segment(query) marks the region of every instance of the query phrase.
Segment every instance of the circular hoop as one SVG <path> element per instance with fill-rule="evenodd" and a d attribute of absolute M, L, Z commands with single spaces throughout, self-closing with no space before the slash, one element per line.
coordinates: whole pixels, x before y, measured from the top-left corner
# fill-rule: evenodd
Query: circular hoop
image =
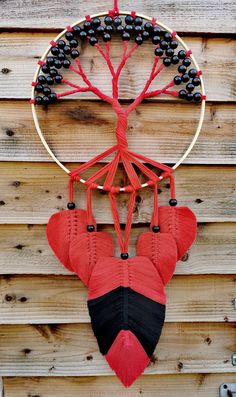
<path fill-rule="evenodd" d="M 60 167 L 64 171 L 68 174 L 70 173 L 70 170 L 61 163 L 52 151 L 48 145 L 44 137 L 38 121 L 38 117 L 36 111 L 34 103 L 32 103 L 31 106 L 34 123 L 38 134 L 43 145 L 51 157 Z M 200 116 L 197 128 L 192 140 L 190 144 L 181 158 L 176 164 L 171 168 L 175 170 L 186 158 L 189 154 L 193 148 L 197 140 L 201 130 L 204 118 L 205 110 L 205 104 L 206 100 L 202 99 L 201 105 Z M 175 37 L 181 44 L 186 51 L 190 50 L 183 40 L 176 33 Z M 158 25 L 170 33 L 174 32 L 168 27 L 159 21 L 156 21 L 157 25 Z M 201 71 L 193 54 L 188 55 L 192 60 L 195 67 L 197 71 Z M 46 50 L 42 56 L 40 60 L 44 61 L 51 49 L 51 44 Z M 202 95 L 205 96 L 205 89 L 203 79 L 201 75 L 199 75 L 200 80 L 201 84 Z M 40 71 L 40 65 L 38 65 L 35 73 L 33 82 L 37 83 L 36 82 Z M 152 18 L 142 14 L 136 13 L 136 15 L 148 21 L 152 21 Z M 56 42 L 68 31 L 65 29 L 53 40 Z M 91 15 L 91 18 L 100 17 L 106 16 L 108 13 L 106 12 L 97 14 Z M 73 27 L 82 23 L 86 21 L 86 18 L 82 18 L 70 26 Z M 131 13 L 128 11 L 119 11 L 119 15 L 128 15 Z M 31 97 L 32 101 L 34 98 L 34 91 L 36 87 L 32 86 Z M 148 186 L 148 183 L 144 183 L 140 186 L 143 188 Z M 86 180 L 80 178 L 80 182 L 84 184 L 86 183 Z M 103 186 L 99 185 L 96 187 L 99 189 L 103 189 Z M 125 189 L 121 187 L 119 191 L 124 191 Z M 161 176 L 158 178 L 163 179 Z"/>

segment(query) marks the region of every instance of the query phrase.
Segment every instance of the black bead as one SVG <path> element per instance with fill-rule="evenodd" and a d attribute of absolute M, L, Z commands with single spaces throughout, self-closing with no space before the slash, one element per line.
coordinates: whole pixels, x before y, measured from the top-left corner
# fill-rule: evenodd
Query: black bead
<path fill-rule="evenodd" d="M 82 30 L 79 35 L 79 36 L 81 40 L 85 40 L 87 37 L 87 33 L 83 30 Z"/>
<path fill-rule="evenodd" d="M 201 93 L 197 92 L 193 95 L 193 100 L 196 102 L 200 102 L 202 98 L 202 97 Z"/>
<path fill-rule="evenodd" d="M 172 40 L 172 36 L 171 33 L 167 32 L 165 32 L 164 35 L 164 39 L 169 42 Z"/>
<path fill-rule="evenodd" d="M 181 99 L 185 99 L 186 98 L 186 94 L 187 94 L 186 90 L 180 90 L 178 94 L 179 98 Z"/>
<path fill-rule="evenodd" d="M 172 206 L 176 206 L 177 204 L 177 200 L 175 199 L 170 199 L 169 201 L 169 205 Z"/>
<path fill-rule="evenodd" d="M 134 21 L 134 25 L 137 26 L 141 26 L 143 22 L 143 19 L 141 17 L 137 16 L 138 17 L 135 17 Z"/>
<path fill-rule="evenodd" d="M 156 225 L 155 224 L 152 228 L 152 230 L 155 234 L 156 233 L 160 232 L 160 226 Z"/>
<path fill-rule="evenodd" d="M 129 33 L 127 32 L 123 32 L 122 37 L 123 41 L 129 41 L 131 37 Z"/>
<path fill-rule="evenodd" d="M 125 23 L 128 24 L 132 24 L 134 22 L 134 18 L 130 15 L 127 15 L 125 18 Z"/>
<path fill-rule="evenodd" d="M 173 58 L 172 56 L 171 60 L 173 64 L 178 64 L 179 60 L 178 56 L 177 55 L 173 55 Z"/>
<path fill-rule="evenodd" d="M 46 64 L 44 64 L 41 69 L 44 74 L 48 74 L 50 69 Z"/>
<path fill-rule="evenodd" d="M 64 50 L 63 50 L 66 55 L 69 55 L 71 51 L 71 47 L 68 45 L 67 44 L 64 48 Z"/>
<path fill-rule="evenodd" d="M 56 69 L 60 69 L 62 66 L 62 62 L 58 59 L 57 58 L 54 62 L 54 67 L 55 65 Z"/>
<path fill-rule="evenodd" d="M 38 83 L 35 87 L 35 91 L 39 93 L 41 93 L 43 90 L 43 85 L 39 84 Z"/>
<path fill-rule="evenodd" d="M 145 40 L 149 39 L 150 35 L 151 34 L 147 31 L 143 31 L 142 34 L 143 40 Z"/>
<path fill-rule="evenodd" d="M 153 36 L 152 39 L 152 43 L 156 45 L 160 43 L 161 39 L 160 36 Z"/>
<path fill-rule="evenodd" d="M 69 32 L 66 32 L 65 36 L 68 41 L 70 41 L 74 39 L 74 34 L 72 32 L 68 31 Z"/>
<path fill-rule="evenodd" d="M 52 55 L 57 56 L 58 55 L 60 51 L 58 47 L 56 46 L 55 46 L 51 48 L 51 51 Z"/>
<path fill-rule="evenodd" d="M 201 83 L 200 79 L 197 77 L 196 77 L 192 79 L 192 84 L 195 86 L 199 86 Z"/>
<path fill-rule="evenodd" d="M 98 41 L 96 37 L 91 37 L 89 40 L 90 45 L 94 46 L 97 42 L 98 44 Z"/>
<path fill-rule="evenodd" d="M 171 64 L 171 59 L 167 57 L 166 56 L 163 60 L 163 64 L 167 67 L 169 67 Z"/>
<path fill-rule="evenodd" d="M 44 95 L 48 96 L 51 92 L 51 89 L 50 88 L 46 86 L 46 87 L 43 88 L 43 91 Z"/>
<path fill-rule="evenodd" d="M 54 79 L 57 84 L 60 84 L 61 83 L 63 78 L 62 75 L 58 74 L 59 75 L 55 76 L 55 79 Z"/>
<path fill-rule="evenodd" d="M 120 25 L 116 28 L 116 31 L 119 33 L 123 33 L 124 31 L 124 26 Z"/>
<path fill-rule="evenodd" d="M 48 97 L 49 97 L 50 103 L 55 103 L 57 99 L 57 96 L 55 92 L 51 93 L 50 93 Z"/>
<path fill-rule="evenodd" d="M 185 73 L 187 69 L 186 66 L 182 65 L 179 65 L 178 70 L 179 73 L 184 74 Z"/>
<path fill-rule="evenodd" d="M 49 73 L 51 77 L 53 77 L 54 78 L 58 73 L 56 69 L 54 68 L 52 69 L 51 69 Z"/>
<path fill-rule="evenodd" d="M 157 35 L 160 36 L 161 34 L 161 30 L 159 26 L 154 26 L 152 32 L 153 36 Z"/>
<path fill-rule="evenodd" d="M 78 41 L 75 39 L 74 39 L 70 41 L 70 45 L 72 48 L 76 48 L 78 45 Z"/>
<path fill-rule="evenodd" d="M 70 210 L 76 209 L 75 208 L 75 203 L 74 202 L 70 202 L 67 204 L 67 208 Z"/>
<path fill-rule="evenodd" d="M 71 63 L 68 59 L 65 59 L 63 62 L 63 67 L 67 69 L 70 67 Z"/>
<path fill-rule="evenodd" d="M 61 61 L 65 59 L 66 57 L 64 53 L 62 51 L 60 54 L 59 53 L 57 58 Z"/>
<path fill-rule="evenodd" d="M 163 39 L 160 43 L 160 47 L 164 50 L 166 50 L 168 47 L 168 43 L 164 40 Z"/>
<path fill-rule="evenodd" d="M 120 17 L 116 17 L 113 21 L 113 25 L 116 27 L 120 26 L 122 23 L 122 21 Z"/>
<path fill-rule="evenodd" d="M 175 76 L 173 80 L 175 84 L 175 85 L 179 85 L 183 82 L 182 81 L 181 77 L 177 75 L 178 76 Z"/>
<path fill-rule="evenodd" d="M 73 32 L 77 37 L 81 31 L 81 27 L 77 25 L 73 27 Z"/>
<path fill-rule="evenodd" d="M 96 31 L 97 35 L 100 35 L 104 33 L 105 29 L 106 28 L 102 25 L 100 25 L 97 29 Z"/>
<path fill-rule="evenodd" d="M 106 42 L 111 41 L 112 37 L 111 34 L 107 33 L 104 33 L 103 38 L 104 42 Z"/>
<path fill-rule="evenodd" d="M 133 30 L 133 26 L 131 25 L 125 25 L 125 28 L 124 28 L 126 32 L 131 33 Z"/>
<path fill-rule="evenodd" d="M 143 38 L 141 36 L 137 36 L 135 39 L 136 44 L 141 45 L 143 42 Z"/>
<path fill-rule="evenodd" d="M 75 49 L 74 49 L 71 51 L 71 55 L 72 59 L 77 59 L 75 58 L 79 57 L 80 54 L 79 50 Z"/>
<path fill-rule="evenodd" d="M 42 97 L 43 103 L 43 105 L 47 106 L 50 102 L 50 98 L 49 100 L 48 96 L 44 96 Z"/>
<path fill-rule="evenodd" d="M 188 101 L 192 101 L 193 99 L 193 93 L 192 92 L 188 92 L 186 96 L 186 100 Z"/>
<path fill-rule="evenodd" d="M 101 19 L 97 17 L 96 17 L 92 19 L 92 23 L 93 27 L 98 28 L 101 24 Z"/>
<path fill-rule="evenodd" d="M 182 80 L 182 82 L 187 83 L 189 80 L 190 79 L 188 74 L 186 73 L 184 74 L 183 74 L 181 78 Z"/>
<path fill-rule="evenodd" d="M 148 22 L 147 21 L 144 25 L 144 29 L 150 33 L 153 31 L 153 27 L 152 23 Z"/>
<path fill-rule="evenodd" d="M 96 35 L 96 33 L 94 29 L 89 29 L 87 33 L 88 36 L 91 37 Z"/>
<path fill-rule="evenodd" d="M 37 79 L 40 84 L 45 84 L 46 83 L 46 79 L 45 76 L 41 75 L 37 77 L 39 78 Z"/>
<path fill-rule="evenodd" d="M 141 34 L 143 31 L 142 26 L 138 25 L 136 26 L 134 26 L 133 30 L 135 34 Z"/>
<path fill-rule="evenodd" d="M 94 225 L 90 224 L 92 225 L 87 225 L 87 231 L 89 232 L 93 232 L 95 229 Z"/>
<path fill-rule="evenodd" d="M 47 65 L 49 66 L 53 66 L 54 64 L 54 62 L 55 58 L 53 57 L 47 57 L 46 62 Z"/>
<path fill-rule="evenodd" d="M 165 54 L 169 57 L 172 57 L 174 54 L 174 50 L 170 48 L 168 48 L 165 53 L 167 53 Z"/>
<path fill-rule="evenodd" d="M 179 60 L 180 59 L 184 59 L 186 56 L 186 51 L 184 50 L 180 50 L 178 53 Z"/>
<path fill-rule="evenodd" d="M 92 26 L 92 22 L 90 21 L 85 21 L 84 24 L 84 30 L 88 31 Z"/>
<path fill-rule="evenodd" d="M 121 257 L 122 260 L 127 260 L 129 258 L 129 254 L 127 253 L 121 253 L 120 257 Z"/>
<path fill-rule="evenodd" d="M 172 40 L 169 45 L 170 45 L 170 48 L 175 49 L 178 47 L 178 42 L 176 40 Z"/>
<path fill-rule="evenodd" d="M 191 64 L 191 59 L 189 58 L 185 58 L 182 63 L 184 64 L 182 65 L 186 65 L 184 66 L 189 67 Z"/>
<path fill-rule="evenodd" d="M 59 40 L 58 43 L 58 47 L 61 49 L 63 49 L 66 44 L 64 40 Z"/>
<path fill-rule="evenodd" d="M 157 57 L 158 55 L 158 57 L 162 56 L 164 52 L 161 48 L 157 47 L 154 52 Z"/>
<path fill-rule="evenodd" d="M 47 76 L 46 81 L 47 79 L 47 84 L 49 85 L 53 85 L 54 81 L 52 77 L 51 76 Z"/>
<path fill-rule="evenodd" d="M 194 69 L 190 69 L 188 72 L 189 76 L 192 78 L 194 78 L 196 76 L 197 72 L 197 70 L 193 68 Z"/>
<path fill-rule="evenodd" d="M 105 32 L 111 34 L 114 30 L 113 26 L 111 25 L 107 25 L 105 28 Z"/>
<path fill-rule="evenodd" d="M 188 83 L 186 86 L 187 91 L 192 92 L 193 91 L 195 87 L 192 83 Z"/>
<path fill-rule="evenodd" d="M 35 104 L 40 105 L 44 104 L 43 103 L 43 98 L 40 96 L 36 96 L 35 99 Z"/>
<path fill-rule="evenodd" d="M 110 16 L 106 16 L 104 19 L 104 23 L 107 25 L 111 25 L 113 22 L 113 18 Z"/>

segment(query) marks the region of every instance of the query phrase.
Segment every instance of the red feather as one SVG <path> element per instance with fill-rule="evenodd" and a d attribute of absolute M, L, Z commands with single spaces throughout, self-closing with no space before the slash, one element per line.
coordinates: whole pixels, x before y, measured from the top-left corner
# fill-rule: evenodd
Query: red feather
<path fill-rule="evenodd" d="M 116 374 L 120 379 L 123 384 L 128 387 L 133 383 L 144 370 L 148 364 L 150 360 L 142 346 L 136 337 L 131 331 L 127 330 L 120 331 L 108 352 L 105 356 L 107 361 Z"/>
<path fill-rule="evenodd" d="M 142 256 L 138 256 L 125 260 L 114 258 L 104 257 L 99 259 L 92 272 L 89 283 L 89 292 L 88 299 L 94 299 L 105 294 L 110 291 L 120 286 L 132 288 L 135 291 L 149 298 L 162 304 L 165 304 L 165 296 L 163 283 L 159 275 L 157 270 L 149 258 Z"/>
<path fill-rule="evenodd" d="M 60 212 L 53 214 L 50 218 L 46 230 L 47 237 L 49 244 L 57 257 L 64 266 L 71 271 L 73 271 L 69 256 L 69 251 L 70 245 L 74 238 L 87 230 L 87 211 L 80 209 L 76 209 L 74 210 L 64 210 Z M 95 220 L 94 223 L 95 226 Z"/>
<path fill-rule="evenodd" d="M 110 234 L 105 232 L 86 232 L 88 233 L 83 233 L 78 236 L 71 242 L 69 255 L 72 268 L 86 285 L 88 284 L 91 273 L 97 261 L 101 256 L 112 257 L 114 254 L 114 248 L 112 238 Z"/>
<path fill-rule="evenodd" d="M 162 233 L 146 232 L 141 234 L 138 240 L 137 247 L 137 254 L 141 256 L 146 256 L 151 259 L 157 270 L 161 278 L 164 285 L 166 285 L 171 278 L 175 270 L 177 258 L 177 247 L 174 239 L 172 235 L 168 233 Z"/>
<path fill-rule="evenodd" d="M 171 233 L 176 241 L 178 252 L 178 260 L 182 258 L 187 251 L 195 240 L 197 232 L 197 223 L 196 218 L 193 212 L 189 208 L 185 207 L 179 207 L 163 206 L 159 208 L 159 224 L 161 232 L 166 233 Z"/>

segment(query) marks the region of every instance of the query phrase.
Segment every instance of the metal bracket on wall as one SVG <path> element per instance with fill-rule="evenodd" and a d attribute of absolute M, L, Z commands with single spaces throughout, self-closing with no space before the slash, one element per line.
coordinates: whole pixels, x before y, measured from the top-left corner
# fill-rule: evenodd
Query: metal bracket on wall
<path fill-rule="evenodd" d="M 225 383 L 220 386 L 220 397 L 236 397 L 236 383 Z"/>

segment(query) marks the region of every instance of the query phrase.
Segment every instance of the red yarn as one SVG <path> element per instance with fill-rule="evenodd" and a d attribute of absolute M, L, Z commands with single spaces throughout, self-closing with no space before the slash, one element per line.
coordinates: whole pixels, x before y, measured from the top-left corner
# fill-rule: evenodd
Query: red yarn
<path fill-rule="evenodd" d="M 113 369 L 124 385 L 124 386 L 129 387 L 138 377 L 144 370 L 148 364 L 150 360 L 142 346 L 136 337 L 131 331 L 127 330 L 120 331 L 108 352 L 105 356 L 106 359 L 111 368 Z"/>
<path fill-rule="evenodd" d="M 185 207 L 179 207 L 163 206 L 159 208 L 159 224 L 162 232 L 167 233 L 171 233 L 175 239 L 178 251 L 178 260 L 182 258 L 187 251 L 195 240 L 197 232 L 197 223 L 196 218 L 193 212 L 189 208 Z"/>
<path fill-rule="evenodd" d="M 73 270 L 80 278 L 84 283 L 87 286 L 94 267 L 97 262 L 99 258 L 106 257 L 112 257 L 114 254 L 114 248 L 112 238 L 110 234 L 105 232 L 89 232 L 85 233 L 82 233 L 72 240 L 70 245 L 69 252 L 70 263 Z"/>
<path fill-rule="evenodd" d="M 103 257 L 99 259 L 94 268 L 89 281 L 89 290 L 88 299 L 94 299 L 120 286 L 129 287 L 133 290 L 149 298 L 164 305 L 166 300 L 165 296 L 163 283 L 159 275 L 157 270 L 148 257 L 144 256 L 137 256 L 126 260 L 123 260 L 119 258 L 115 258 Z"/>
<path fill-rule="evenodd" d="M 47 225 L 46 231 L 47 237 L 49 244 L 57 257 L 64 266 L 71 271 L 73 270 L 69 256 L 70 245 L 77 236 L 81 233 L 86 232 L 87 228 L 87 214 L 85 210 L 79 209 L 73 210 L 64 210 L 55 214 L 51 216 Z M 92 224 L 96 225 L 95 219 Z"/>

